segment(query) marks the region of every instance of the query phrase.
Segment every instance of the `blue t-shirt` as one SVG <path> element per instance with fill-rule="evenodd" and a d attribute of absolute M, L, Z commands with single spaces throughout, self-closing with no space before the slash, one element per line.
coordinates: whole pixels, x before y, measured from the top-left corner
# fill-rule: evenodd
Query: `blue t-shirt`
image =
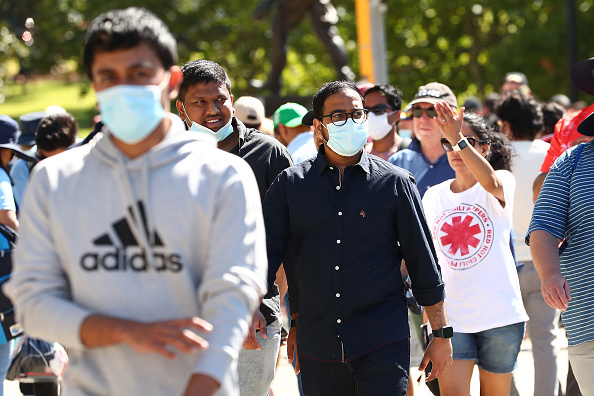
<path fill-rule="evenodd" d="M 11 182 L 9 176 L 4 170 L 0 170 L 0 210 L 11 210 L 16 212 L 15 202 L 14 201 Z M 0 250 L 6 250 L 11 249 L 7 239 L 2 235 L 0 233 Z"/>
<path fill-rule="evenodd" d="M 567 333 L 569 346 L 575 346 L 588 342 L 594 341 L 594 281 L 594 204 L 594 141 L 584 144 L 575 171 L 573 168 L 578 151 L 576 147 L 565 152 L 555 162 L 548 174 L 535 206 L 526 239 L 528 245 L 531 232 L 535 230 L 545 230 L 560 240 L 566 238 L 567 246 L 560 256 L 561 273 L 569 282 L 572 298 L 566 311 L 561 314 Z"/>
<path fill-rule="evenodd" d="M 412 173 L 416 181 L 419 192 L 422 198 L 429 188 L 433 186 L 441 183 L 447 180 L 455 178 L 455 173 L 449 164 L 447 157 L 445 153 L 432 164 L 422 153 L 420 143 L 415 137 L 407 149 L 401 150 L 392 155 L 388 160 L 390 163 L 407 170 Z"/>

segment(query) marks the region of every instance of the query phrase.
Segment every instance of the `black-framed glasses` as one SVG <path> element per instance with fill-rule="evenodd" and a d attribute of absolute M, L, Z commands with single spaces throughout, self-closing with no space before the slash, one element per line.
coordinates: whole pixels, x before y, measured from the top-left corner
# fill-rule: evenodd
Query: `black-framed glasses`
<path fill-rule="evenodd" d="M 349 113 L 341 111 L 337 111 L 332 113 L 328 115 L 324 115 L 320 118 L 329 117 L 332 123 L 336 126 L 340 126 L 345 125 L 349 117 L 352 118 L 355 123 L 360 124 L 366 121 L 368 116 L 369 110 L 365 109 L 359 109 L 353 111 Z"/>
<path fill-rule="evenodd" d="M 434 118 L 438 115 L 434 107 L 432 107 L 425 109 L 418 107 L 413 107 L 412 110 L 412 116 L 416 118 L 418 118 L 422 117 L 424 111 L 426 113 L 429 118 Z"/>
<path fill-rule="evenodd" d="M 490 143 L 489 140 L 483 140 L 477 139 L 471 136 L 465 136 L 469 144 L 475 147 L 476 143 L 482 144 L 486 144 Z M 451 143 L 444 137 L 445 138 L 441 138 L 441 142 L 442 148 L 446 151 L 453 151 L 453 147 Z"/>
<path fill-rule="evenodd" d="M 365 107 L 368 111 L 373 113 L 378 116 L 380 116 L 384 114 L 389 111 L 393 111 L 394 109 L 393 107 L 385 104 L 378 104 L 378 105 L 371 107 Z"/>

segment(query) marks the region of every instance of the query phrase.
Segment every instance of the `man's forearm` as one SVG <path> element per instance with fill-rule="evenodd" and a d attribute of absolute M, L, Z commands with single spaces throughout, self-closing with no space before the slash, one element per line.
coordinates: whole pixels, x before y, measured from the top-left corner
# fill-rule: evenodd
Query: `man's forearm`
<path fill-rule="evenodd" d="M 83 322 L 80 329 L 80 337 L 82 344 L 88 347 L 95 347 L 115 345 L 123 342 L 124 338 L 125 328 L 133 322 L 106 316 L 92 315 L 86 318 Z"/>
<path fill-rule="evenodd" d="M 530 251 L 536 269 L 541 279 L 546 279 L 553 275 L 557 275 L 560 274 L 559 250 L 558 246 L 561 241 L 545 230 L 534 230 L 530 236 Z"/>
<path fill-rule="evenodd" d="M 436 330 L 448 325 L 444 299 L 443 300 L 433 305 L 424 307 L 428 318 L 431 325 L 431 328 Z"/>

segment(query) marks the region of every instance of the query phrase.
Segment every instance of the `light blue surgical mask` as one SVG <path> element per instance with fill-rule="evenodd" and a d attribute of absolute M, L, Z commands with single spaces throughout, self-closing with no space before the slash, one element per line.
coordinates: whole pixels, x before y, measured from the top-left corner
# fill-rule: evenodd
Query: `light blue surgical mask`
<path fill-rule="evenodd" d="M 233 132 L 233 128 L 231 124 L 233 118 L 231 118 L 228 123 L 215 132 L 208 128 L 191 120 L 189 117 L 184 105 L 182 101 L 182 106 L 184 110 L 187 120 L 184 122 L 188 123 L 188 119 L 191 123 L 189 131 L 191 131 L 208 134 L 210 136 L 214 136 L 218 143 L 226 138 Z"/>
<path fill-rule="evenodd" d="M 398 131 L 398 135 L 406 139 L 411 139 L 412 137 L 412 130 L 408 129 L 399 129 Z"/>
<path fill-rule="evenodd" d="M 353 156 L 361 150 L 369 137 L 369 129 L 368 122 L 366 121 L 360 124 L 354 122 L 352 118 L 349 118 L 345 124 L 340 126 L 337 126 L 332 123 L 328 124 L 327 126 L 323 124 L 329 132 L 329 138 L 326 142 L 327 146 L 333 151 L 339 155 L 348 157 Z"/>
<path fill-rule="evenodd" d="M 170 78 L 170 73 L 166 72 L 163 81 L 158 85 L 118 85 L 99 91 L 96 95 L 102 120 L 114 137 L 128 144 L 135 144 L 145 139 L 159 124 L 166 114 L 161 101 L 163 89 L 168 85 Z"/>

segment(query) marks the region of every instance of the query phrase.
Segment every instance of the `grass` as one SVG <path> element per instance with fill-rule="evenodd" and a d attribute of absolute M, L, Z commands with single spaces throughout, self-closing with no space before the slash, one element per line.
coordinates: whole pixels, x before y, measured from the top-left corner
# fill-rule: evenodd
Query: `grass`
<path fill-rule="evenodd" d="M 74 116 L 78 122 L 79 126 L 79 137 L 84 137 L 91 131 L 92 123 L 92 119 L 98 112 L 95 106 L 96 101 L 92 90 L 84 83 L 72 83 L 56 79 L 50 80 L 41 80 L 29 81 L 24 85 L 15 83 L 9 86 L 10 93 L 6 95 L 6 99 L 4 103 L 0 104 L 0 114 L 6 114 L 18 121 L 20 116 L 29 112 L 42 111 L 50 105 L 57 105 L 62 107 Z M 86 94 L 80 93 L 86 89 Z"/>

